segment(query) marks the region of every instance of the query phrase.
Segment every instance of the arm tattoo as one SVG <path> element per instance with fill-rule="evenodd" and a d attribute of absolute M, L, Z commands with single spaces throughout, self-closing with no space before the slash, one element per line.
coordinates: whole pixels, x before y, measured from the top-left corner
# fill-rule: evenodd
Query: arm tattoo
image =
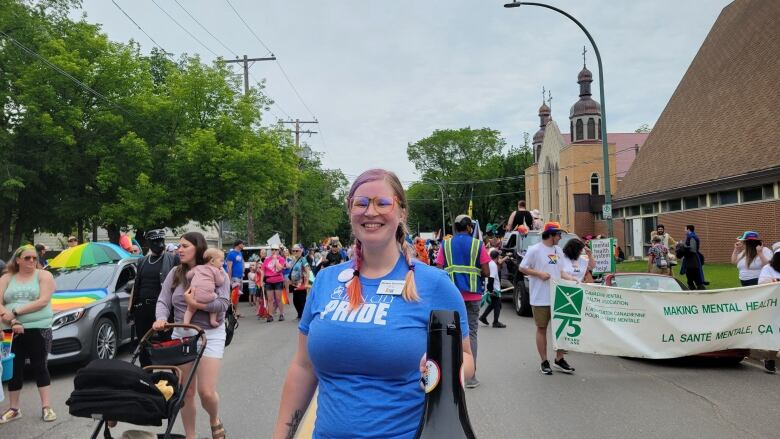
<path fill-rule="evenodd" d="M 294 412 L 290 421 L 286 424 L 289 428 L 286 439 L 293 439 L 300 423 L 303 417 L 304 412 L 299 409 Z"/>

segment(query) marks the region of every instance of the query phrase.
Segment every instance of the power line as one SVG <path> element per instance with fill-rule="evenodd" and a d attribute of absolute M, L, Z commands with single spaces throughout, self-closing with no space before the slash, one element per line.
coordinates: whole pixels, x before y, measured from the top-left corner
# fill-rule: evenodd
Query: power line
<path fill-rule="evenodd" d="M 286 72 L 280 61 L 277 60 L 277 64 L 283 76 L 292 89 L 296 96 L 314 119 L 317 119 L 314 113 L 306 103 Z M 225 0 L 235 14 L 260 44 L 273 56 L 273 53 L 270 49 L 254 31 L 248 24 L 229 0 Z"/>
<path fill-rule="evenodd" d="M 28 48 L 18 41 L 1 30 L 0 35 L 4 36 L 8 40 L 29 55 L 33 56 L 41 61 L 51 68 L 75 83 L 86 91 L 110 104 L 128 114 L 128 112 L 125 108 L 115 103 L 109 98 L 95 90 L 83 82 L 79 80 L 58 66 L 54 64 L 33 50 Z"/>
<path fill-rule="evenodd" d="M 285 111 L 283 107 L 274 100 L 272 99 L 273 104 L 271 105 L 275 105 L 288 119 L 292 119 L 292 118 L 287 111 Z M 259 84 L 260 82 L 261 81 L 257 81 L 250 72 L 249 76 L 251 80 L 255 83 Z"/>
<path fill-rule="evenodd" d="M 273 52 L 267 46 L 254 31 L 248 24 L 241 15 L 232 4 L 229 0 L 225 0 L 229 6 L 244 25 L 250 32 L 260 43 L 269 53 L 272 56 L 274 56 Z"/>
<path fill-rule="evenodd" d="M 319 128 L 320 130 L 320 138 L 322 141 L 322 145 L 323 147 L 326 151 L 330 149 L 328 148 L 327 143 L 323 131 L 321 124 Z"/>
<path fill-rule="evenodd" d="M 233 53 L 234 57 L 239 57 L 236 53 L 227 46 L 212 33 L 180 3 L 179 0 L 174 0 L 177 5 L 196 23 L 207 33 L 224 48 L 229 52 Z"/>
<path fill-rule="evenodd" d="M 277 59 L 277 64 L 284 77 L 300 101 L 312 117 L 316 119 L 316 117 L 314 113 L 309 107 L 303 99 L 295 86 L 290 79 L 280 62 Z"/>
<path fill-rule="evenodd" d="M 138 29 L 162 51 L 167 54 L 169 53 L 150 36 L 131 16 L 117 4 L 115 0 L 112 0 L 112 2 L 116 8 L 118 8 Z"/>
<path fill-rule="evenodd" d="M 198 43 L 205 48 L 208 52 L 212 53 L 215 57 L 219 58 L 219 55 L 212 50 L 201 41 L 194 35 L 190 32 L 173 17 L 154 0 L 151 0 L 154 5 L 159 9 L 180 28 Z"/>

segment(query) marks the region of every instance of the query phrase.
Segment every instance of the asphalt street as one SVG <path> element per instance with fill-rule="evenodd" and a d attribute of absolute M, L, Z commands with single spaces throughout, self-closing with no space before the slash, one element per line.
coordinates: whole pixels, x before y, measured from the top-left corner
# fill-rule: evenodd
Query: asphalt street
<path fill-rule="evenodd" d="M 780 376 L 767 375 L 756 365 L 745 361 L 736 368 L 690 362 L 657 362 L 571 353 L 567 359 L 577 369 L 575 375 L 557 374 L 543 377 L 538 371 L 538 360 L 533 341 L 534 329 L 531 319 L 516 316 L 505 302 L 502 318 L 509 328 L 480 327 L 478 371 L 482 386 L 467 391 L 467 403 L 472 424 L 479 438 L 690 438 L 777 438 L 780 433 Z M 296 344 L 297 330 L 295 320 L 268 324 L 251 318 L 242 319 L 233 343 L 227 350 L 219 382 L 222 416 L 229 438 L 269 438 L 273 427 L 284 377 Z M 40 409 L 34 382 L 27 382 L 22 395 L 23 419 L 0 426 L 0 439 L 31 438 L 88 438 L 94 425 L 93 420 L 70 417 L 65 402 L 71 390 L 75 366 L 53 368 L 53 406 L 60 417 L 54 424 L 40 421 Z M 199 437 L 209 437 L 208 423 L 203 411 L 199 409 L 198 425 Z M 246 304 L 241 304 L 245 314 L 251 314 Z M 119 438 L 122 425 L 113 434 Z M 178 421 L 174 431 L 182 432 Z"/>

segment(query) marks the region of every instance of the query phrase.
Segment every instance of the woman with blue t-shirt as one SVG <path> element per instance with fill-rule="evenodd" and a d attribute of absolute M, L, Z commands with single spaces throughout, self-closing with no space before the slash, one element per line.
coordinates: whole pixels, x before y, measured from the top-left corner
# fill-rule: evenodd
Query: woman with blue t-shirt
<path fill-rule="evenodd" d="M 326 268 L 319 272 L 305 307 L 299 327 L 298 349 L 287 374 L 273 438 L 291 437 L 319 385 L 314 438 L 367 438 L 400 439 L 413 438 L 423 412 L 424 392 L 420 386 L 421 369 L 426 348 L 428 318 L 432 309 L 456 310 L 460 314 L 462 334 L 469 334 L 465 306 L 460 294 L 445 272 L 415 261 L 413 249 L 405 242 L 407 205 L 403 187 L 394 173 L 377 168 L 362 173 L 352 185 L 347 200 L 348 213 L 355 242 L 355 260 Z M 468 336 L 463 339 L 463 369 L 466 380 L 473 376 L 474 366 Z"/>

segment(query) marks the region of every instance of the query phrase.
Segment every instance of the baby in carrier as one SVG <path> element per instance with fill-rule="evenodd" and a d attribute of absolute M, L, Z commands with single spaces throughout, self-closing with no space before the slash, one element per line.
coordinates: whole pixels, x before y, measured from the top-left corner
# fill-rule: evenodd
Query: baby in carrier
<path fill-rule="evenodd" d="M 221 250 L 213 248 L 208 248 L 204 253 L 205 264 L 193 267 L 186 275 L 195 299 L 199 303 L 205 304 L 213 302 L 218 296 L 216 292 L 216 288 L 222 286 L 225 281 L 225 276 L 222 268 L 224 260 L 224 256 Z M 183 323 L 189 324 L 197 309 L 189 306 L 184 315 Z M 219 326 L 216 311 L 209 314 L 209 321 L 212 327 Z"/>

